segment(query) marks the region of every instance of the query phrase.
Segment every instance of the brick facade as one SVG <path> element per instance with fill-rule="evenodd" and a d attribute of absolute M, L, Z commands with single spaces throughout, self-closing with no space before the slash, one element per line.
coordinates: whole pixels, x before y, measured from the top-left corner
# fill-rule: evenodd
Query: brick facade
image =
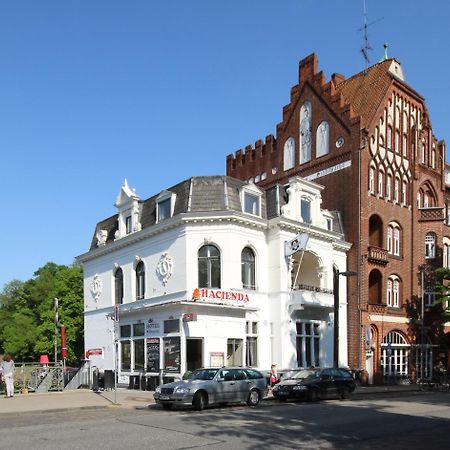
<path fill-rule="evenodd" d="M 325 186 L 322 207 L 341 211 L 346 240 L 354 244 L 348 255 L 348 271 L 358 272 L 358 276 L 348 277 L 348 360 L 351 368 L 367 370 L 370 382 L 381 382 L 387 370 L 400 376 L 418 376 L 417 346 L 422 330 L 419 323 L 422 292 L 421 275 L 422 268 L 442 266 L 443 239 L 450 234 L 446 211 L 450 196 L 445 180 L 445 143 L 434 138 L 424 98 L 404 82 L 400 64 L 394 58 L 383 61 L 348 79 L 334 73 L 328 83 L 324 74 L 318 70 L 318 60 L 313 53 L 299 63 L 299 83 L 291 89 L 290 103 L 283 108 L 283 121 L 276 126 L 276 134 L 227 156 L 227 175 L 244 180 L 250 180 L 263 187 L 286 182 L 293 175 L 305 177 Z M 425 329 L 430 359 L 427 371 L 439 359 L 444 358 L 447 365 L 450 327 L 441 325 L 442 306 L 426 308 Z M 302 151 L 307 148 L 307 138 L 303 137 L 302 108 L 309 108 L 311 114 L 307 131 L 311 156 L 310 161 L 302 161 Z M 291 137 L 295 142 L 293 167 L 285 170 L 285 143 Z M 436 254 L 434 258 L 425 258 L 425 241 L 427 233 L 435 233 Z M 321 126 L 325 121 L 328 125 L 328 152 L 323 153 L 326 144 L 319 143 Z M 398 286 L 399 305 L 396 305 L 392 286 Z M 397 232 L 399 245 L 394 250 L 394 236 Z M 391 298 L 387 298 L 388 283 L 391 283 Z M 368 326 L 371 332 L 370 342 L 367 338 Z M 392 234 L 388 238 L 388 226 Z M 322 155 L 318 156 L 320 144 Z"/>

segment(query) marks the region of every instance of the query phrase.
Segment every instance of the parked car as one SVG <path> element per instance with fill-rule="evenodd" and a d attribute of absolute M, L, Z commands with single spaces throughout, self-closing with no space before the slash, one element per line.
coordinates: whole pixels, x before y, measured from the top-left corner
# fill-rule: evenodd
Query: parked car
<path fill-rule="evenodd" d="M 220 368 L 206 368 L 198 369 L 189 374 L 187 379 L 162 385 L 157 387 L 154 394 L 155 402 L 162 405 L 163 409 L 170 409 L 175 405 L 191 405 L 197 410 L 201 411 L 207 406 L 215 404 L 222 404 L 240 402 L 245 402 L 250 406 L 256 406 L 267 393 L 267 383 L 264 375 L 255 369 L 239 367 L 224 367 Z"/>
<path fill-rule="evenodd" d="M 351 373 L 345 369 L 335 368 L 314 368 L 301 370 L 297 372 L 289 378 L 282 381 L 273 388 L 272 392 L 274 397 L 282 401 L 290 399 L 300 399 L 312 401 L 328 398 L 347 398 L 354 391 L 356 386 L 355 381 Z"/>

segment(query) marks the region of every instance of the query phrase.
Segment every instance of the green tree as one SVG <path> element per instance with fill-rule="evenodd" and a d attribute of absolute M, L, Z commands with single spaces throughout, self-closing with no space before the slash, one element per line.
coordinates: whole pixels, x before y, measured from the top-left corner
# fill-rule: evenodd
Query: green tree
<path fill-rule="evenodd" d="M 7 284 L 0 295 L 0 325 L 4 330 L 0 344 L 2 350 L 13 353 L 17 361 L 35 361 L 43 353 L 54 355 L 55 330 L 54 313 L 54 302 L 57 297 L 59 301 L 58 341 L 58 359 L 61 359 L 61 347 L 59 327 L 63 323 L 66 328 L 66 340 L 68 352 L 67 363 L 75 363 L 83 350 L 83 276 L 81 267 L 76 265 L 70 267 L 53 263 L 48 263 L 36 271 L 33 278 L 23 283 L 14 281 Z"/>

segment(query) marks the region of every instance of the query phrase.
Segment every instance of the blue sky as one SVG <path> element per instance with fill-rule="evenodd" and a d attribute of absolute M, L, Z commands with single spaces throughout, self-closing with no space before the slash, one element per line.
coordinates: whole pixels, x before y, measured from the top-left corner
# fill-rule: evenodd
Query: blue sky
<path fill-rule="evenodd" d="M 362 45 L 363 0 L 126 0 L 3 0 L 0 4 L 0 145 L 1 156 L 0 287 L 13 279 L 27 280 L 44 263 L 71 264 L 74 257 L 87 251 L 97 222 L 115 213 L 114 202 L 125 177 L 144 199 L 191 176 L 225 174 L 227 155 L 274 132 L 284 105 L 288 103 L 291 87 L 297 83 L 299 60 L 315 51 L 328 80 L 334 71 L 349 76 L 365 68 L 360 49 Z M 370 57 L 373 64 L 383 56 L 383 42 L 389 43 L 389 54 L 401 62 L 408 83 L 426 98 L 435 134 L 440 139 L 450 140 L 448 110 L 450 104 L 449 1 L 414 2 L 407 0 L 366 0 L 369 26 Z"/>

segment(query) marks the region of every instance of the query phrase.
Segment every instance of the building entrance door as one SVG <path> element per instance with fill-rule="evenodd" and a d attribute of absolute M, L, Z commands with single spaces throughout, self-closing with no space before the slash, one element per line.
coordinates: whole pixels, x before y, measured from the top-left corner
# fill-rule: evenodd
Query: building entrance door
<path fill-rule="evenodd" d="M 373 384 L 373 354 L 371 351 L 370 353 L 366 353 L 366 368 L 368 375 L 368 384 Z"/>
<path fill-rule="evenodd" d="M 200 338 L 186 338 L 186 367 L 188 371 L 192 371 L 199 368 L 203 367 L 203 340 Z"/>

